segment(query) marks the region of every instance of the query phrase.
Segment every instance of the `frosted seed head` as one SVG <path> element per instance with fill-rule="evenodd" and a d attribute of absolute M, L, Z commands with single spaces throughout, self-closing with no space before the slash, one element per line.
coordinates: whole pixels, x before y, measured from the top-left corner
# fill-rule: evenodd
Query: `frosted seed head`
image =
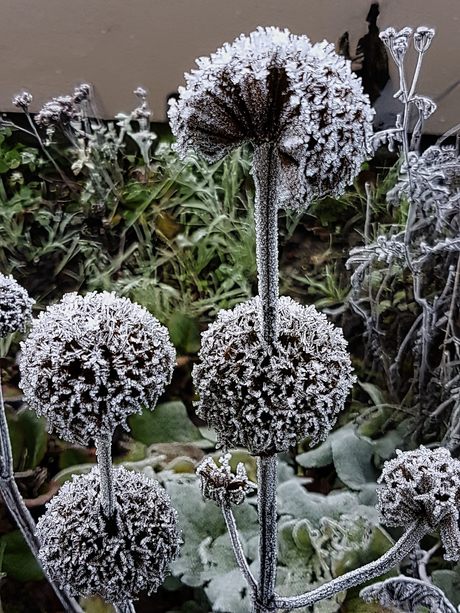
<path fill-rule="evenodd" d="M 47 506 L 46 514 L 39 519 L 36 533 L 41 545 L 39 557 L 43 567 L 50 579 L 57 582 L 73 596 L 99 595 L 106 601 L 116 603 L 135 598 L 140 590 L 156 591 L 168 573 L 168 566 L 178 555 L 180 543 L 176 511 L 170 507 L 170 498 L 159 484 L 142 473 L 129 472 L 122 468 L 114 470 L 114 484 L 116 507 L 115 519 L 108 524 L 102 513 L 99 472 L 97 466 L 88 475 L 76 476 L 71 483 L 65 483 Z"/>
<path fill-rule="evenodd" d="M 424 26 L 419 26 L 414 34 L 414 46 L 416 50 L 420 53 L 425 53 L 431 44 L 431 42 L 435 35 L 435 30 L 431 28 Z"/>
<path fill-rule="evenodd" d="M 33 100 L 33 96 L 29 93 L 24 91 L 19 94 L 15 96 L 14 96 L 12 101 L 13 105 L 24 110 L 24 111 L 28 111 L 28 108 Z"/>
<path fill-rule="evenodd" d="M 59 96 L 46 103 L 35 117 L 35 122 L 39 125 L 46 127 L 56 124 L 61 123 L 65 125 L 79 118 L 80 115 L 76 106 L 74 96 Z"/>
<path fill-rule="evenodd" d="M 379 482 L 383 482 L 384 486 L 378 493 L 379 501 L 377 507 L 383 523 L 389 526 L 403 526 L 407 527 L 417 521 L 425 521 L 433 531 L 440 523 L 442 540 L 446 551 L 446 559 L 460 559 L 460 533 L 458 525 L 460 502 L 460 461 L 452 458 L 449 451 L 443 448 L 431 450 L 422 446 L 415 451 L 405 452 L 398 450 L 396 458 L 385 463 Z"/>
<path fill-rule="evenodd" d="M 236 475 L 232 473 L 229 463 L 232 455 L 228 453 L 219 458 L 220 467 L 218 467 L 212 458 L 207 458 L 197 467 L 196 472 L 200 479 L 200 487 L 203 497 L 214 501 L 219 507 L 231 504 L 241 505 L 250 489 L 256 489 L 257 486 L 248 479 L 245 468 L 243 463 L 238 463 Z"/>
<path fill-rule="evenodd" d="M 305 307 L 286 297 L 279 299 L 279 340 L 272 346 L 262 342 L 259 313 L 261 303 L 258 297 L 227 311 L 220 311 L 218 318 L 202 336 L 202 347 L 199 354 L 200 362 L 193 368 L 193 379 L 200 397 L 196 404 L 197 414 L 216 429 L 220 446 L 225 448 L 242 446 L 259 455 L 283 451 L 306 437 L 311 437 L 311 445 L 325 439 L 335 422 L 354 381 L 350 359 L 342 332 L 327 321 L 326 316 L 317 312 L 313 306 Z"/>
<path fill-rule="evenodd" d="M 307 36 L 299 36 L 272 27 L 258 29 L 247 37 L 242 35 L 230 45 L 226 44 L 210 57 L 197 59 L 198 69 L 185 76 L 188 86 L 179 89 L 179 100 L 171 100 L 169 114 L 172 130 L 178 139 L 175 148 L 183 158 L 191 147 L 208 162 L 215 162 L 243 143 L 250 141 L 256 146 L 268 141 L 276 144 L 280 162 L 278 186 L 278 206 L 285 208 L 298 208 L 307 206 L 313 198 L 329 195 L 338 196 L 358 173 L 366 153 L 371 153 L 372 124 L 374 113 L 370 106 L 368 96 L 363 93 L 360 80 L 351 72 L 350 62 L 335 53 L 333 45 L 324 41 L 312 46 Z"/>
<path fill-rule="evenodd" d="M 126 420 L 131 413 L 141 413 L 144 407 L 153 409 L 166 384 L 170 382 L 175 361 L 175 352 L 166 329 L 144 308 L 126 299 L 107 292 L 100 293 L 92 292 L 82 297 L 75 293 L 66 294 L 62 301 L 50 307 L 35 320 L 29 336 L 22 344 L 22 356 L 20 362 L 22 377 L 21 387 L 29 407 L 48 419 L 50 430 L 54 428 L 63 439 L 87 445 L 90 439 L 106 435 L 111 436 L 116 426 L 120 425 L 127 429 Z"/>
<path fill-rule="evenodd" d="M 29 297 L 28 292 L 22 287 L 18 283 L 11 275 L 7 276 L 0 273 L 0 338 L 4 338 L 9 334 L 18 331 L 25 332 L 27 324 L 32 319 L 32 307 L 36 301 Z"/>

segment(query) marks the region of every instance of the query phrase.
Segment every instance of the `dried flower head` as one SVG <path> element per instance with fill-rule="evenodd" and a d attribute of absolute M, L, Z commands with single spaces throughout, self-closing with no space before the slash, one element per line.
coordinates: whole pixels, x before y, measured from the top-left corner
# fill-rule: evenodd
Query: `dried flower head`
<path fill-rule="evenodd" d="M 126 419 L 131 413 L 141 412 L 143 407 L 153 408 L 165 386 L 171 379 L 175 358 L 175 353 L 166 329 L 144 308 L 126 299 L 107 292 L 100 293 L 92 292 L 83 297 L 73 293 L 65 295 L 62 301 L 50 307 L 36 319 L 30 334 L 22 346 L 22 357 L 20 363 L 22 378 L 21 386 L 30 408 L 48 419 L 50 428 L 55 428 L 63 439 L 87 444 L 89 439 L 112 434 L 117 424 L 126 427 Z"/>
<path fill-rule="evenodd" d="M 212 458 L 207 458 L 197 467 L 196 472 L 200 479 L 200 488 L 204 498 L 212 500 L 220 507 L 226 505 L 234 504 L 239 505 L 243 502 L 247 493 L 252 489 L 256 489 L 257 486 L 249 480 L 243 463 L 238 463 L 237 467 L 236 476 L 232 472 L 229 463 L 232 455 L 228 453 L 219 458 L 221 466 L 217 466 Z"/>
<path fill-rule="evenodd" d="M 217 430 L 220 445 L 224 447 L 244 446 L 256 454 L 272 453 L 285 450 L 303 438 L 310 437 L 313 444 L 326 438 L 340 411 L 354 379 L 351 373 L 351 364 L 342 332 L 327 321 L 326 316 L 317 312 L 313 306 L 305 307 L 286 297 L 279 298 L 279 340 L 271 345 L 262 341 L 259 315 L 260 301 L 258 297 L 227 311 L 220 311 L 217 319 L 202 336 L 201 362 L 193 368 L 193 377 L 200 398 L 196 405 L 198 414 Z"/>
<path fill-rule="evenodd" d="M 393 27 L 389 27 L 378 35 L 380 38 L 388 48 L 397 66 L 401 66 L 406 55 L 413 30 L 409 27 L 405 27 L 399 31 L 396 31 Z"/>
<path fill-rule="evenodd" d="M 81 103 L 89 100 L 91 95 L 91 85 L 83 83 L 74 89 L 73 100 L 76 104 L 81 104 Z"/>
<path fill-rule="evenodd" d="M 4 338 L 9 334 L 17 331 L 24 332 L 27 324 L 32 319 L 32 307 L 35 302 L 28 294 L 26 290 L 20 286 L 17 282 L 11 275 L 7 276 L 0 273 L 0 338 Z"/>
<path fill-rule="evenodd" d="M 56 124 L 61 123 L 65 125 L 72 121 L 79 119 L 80 116 L 77 108 L 75 104 L 74 96 L 59 96 L 46 103 L 35 117 L 36 124 L 46 127 Z"/>
<path fill-rule="evenodd" d="M 405 452 L 397 451 L 397 457 L 385 463 L 379 482 L 384 482 L 384 486 L 378 493 L 379 501 L 377 506 L 384 524 L 391 526 L 408 526 L 417 521 L 425 521 L 433 531 L 440 524 L 441 538 L 446 551 L 444 558 L 457 561 L 460 557 L 460 531 L 458 526 L 460 503 L 460 461 L 452 458 L 448 450 L 443 448 L 429 450 L 422 446 L 415 451 Z"/>
<path fill-rule="evenodd" d="M 41 517 L 37 525 L 37 536 L 41 544 L 39 558 L 50 579 L 55 580 L 73 596 L 85 596 L 97 594 L 109 602 L 120 602 L 135 598 L 140 590 L 156 591 L 168 572 L 168 564 L 178 556 L 180 544 L 176 511 L 171 508 L 169 497 L 156 481 L 141 473 L 128 472 L 123 468 L 114 470 L 114 487 L 116 506 L 115 517 L 108 522 L 104 517 L 101 504 L 99 470 L 96 466 L 88 475 L 74 477 L 73 482 L 64 484 L 56 496 L 48 503 L 45 515 Z"/>
<path fill-rule="evenodd" d="M 216 162 L 236 147 L 251 140 L 255 147 L 268 141 L 275 144 L 279 157 L 278 205 L 288 208 L 304 207 L 316 196 L 342 194 L 347 183 L 359 172 L 366 151 L 370 151 L 373 114 L 367 95 L 363 94 L 360 80 L 351 72 L 350 63 L 335 53 L 333 46 L 324 41 L 312 46 L 307 36 L 299 36 L 272 27 L 258 29 L 247 37 L 242 35 L 231 44 L 226 44 L 209 58 L 198 58 L 197 63 L 199 68 L 186 75 L 187 87 L 179 89 L 179 101 L 171 99 L 169 115 L 173 132 L 177 137 L 176 150 L 184 157 L 190 147 L 209 162 Z"/>
<path fill-rule="evenodd" d="M 419 26 L 414 34 L 414 46 L 416 50 L 420 53 L 425 53 L 428 49 L 431 44 L 431 42 L 435 35 L 435 30 L 431 28 L 424 26 Z"/>
<path fill-rule="evenodd" d="M 29 106 L 31 103 L 33 99 L 33 97 L 30 93 L 26 92 L 21 92 L 21 93 L 15 96 L 14 97 L 12 101 L 13 105 L 24 110 L 25 111 L 27 111 Z"/>

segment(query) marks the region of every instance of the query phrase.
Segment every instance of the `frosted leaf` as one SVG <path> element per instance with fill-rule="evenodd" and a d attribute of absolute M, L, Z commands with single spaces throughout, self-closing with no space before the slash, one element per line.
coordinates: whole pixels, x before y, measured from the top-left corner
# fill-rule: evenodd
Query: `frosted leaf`
<path fill-rule="evenodd" d="M 257 297 L 228 311 L 220 311 L 217 319 L 202 336 L 202 347 L 199 354 L 200 363 L 194 367 L 192 375 L 200 398 L 196 404 L 197 414 L 216 429 L 220 446 L 227 447 L 245 446 L 254 454 L 274 453 L 285 450 L 300 440 L 310 436 L 312 444 L 325 439 L 345 401 L 354 380 L 350 361 L 342 331 L 328 322 L 325 315 L 318 313 L 313 306 L 305 307 L 286 297 L 279 298 L 279 340 L 271 346 L 262 341 L 259 317 L 260 299 Z"/>
<path fill-rule="evenodd" d="M 71 483 L 65 483 L 47 506 L 46 513 L 38 521 L 36 534 L 41 544 L 39 557 L 43 567 L 50 579 L 57 582 L 73 596 L 87 596 L 97 594 L 109 602 L 119 602 L 135 598 L 140 590 L 156 591 L 168 572 L 168 565 L 178 556 L 180 543 L 176 511 L 170 507 L 170 498 L 159 484 L 142 473 L 128 472 L 124 468 L 114 469 L 115 517 L 108 522 L 104 517 L 101 504 L 99 471 L 96 466 L 88 475 L 76 476 Z"/>
<path fill-rule="evenodd" d="M 126 299 L 107 292 L 100 293 L 92 292 L 82 297 L 75 293 L 66 294 L 62 301 L 50 307 L 35 320 L 29 336 L 22 344 L 20 367 L 22 375 L 21 387 L 30 408 L 48 419 L 50 428 L 55 429 L 62 438 L 86 445 L 90 439 L 105 435 L 111 435 L 118 424 L 127 429 L 126 420 L 131 413 L 141 413 L 144 407 L 153 408 L 166 385 L 170 382 L 175 361 L 175 352 L 166 329 L 144 308 Z"/>
<path fill-rule="evenodd" d="M 384 581 L 373 584 L 361 590 L 360 595 L 366 602 L 371 602 L 376 601 L 384 607 L 397 607 L 398 610 L 410 613 L 418 612 L 423 607 L 431 613 L 456 613 L 457 609 L 450 602 L 439 587 L 426 582 L 401 575 L 395 578 L 391 578 Z"/>
<path fill-rule="evenodd" d="M 363 93 L 360 80 L 351 71 L 351 63 L 335 53 L 334 46 L 324 41 L 312 46 L 307 36 L 296 36 L 287 31 L 272 27 L 258 29 L 247 37 L 242 35 L 231 44 L 226 44 L 209 57 L 197 59 L 198 69 L 185 76 L 188 86 L 179 88 L 179 101 L 171 100 L 169 114 L 172 130 L 178 139 L 175 148 L 183 158 L 190 147 L 209 162 L 215 162 L 237 147 L 250 140 L 256 147 L 267 142 L 275 143 L 279 161 L 277 194 L 278 206 L 293 209 L 307 206 L 313 198 L 327 195 L 338 196 L 358 173 L 366 153 L 371 153 L 370 141 L 374 112 L 370 106 L 368 96 Z"/>
<path fill-rule="evenodd" d="M 0 273 L 0 338 L 4 338 L 9 334 L 18 331 L 25 332 L 27 324 L 32 317 L 32 307 L 35 302 L 28 294 L 26 290 L 19 285 L 12 275 L 6 276 Z"/>
<path fill-rule="evenodd" d="M 416 521 L 425 520 L 433 531 L 440 524 L 440 532 L 445 551 L 445 559 L 457 561 L 460 557 L 460 531 L 458 526 L 460 502 L 460 461 L 452 458 L 449 451 L 443 447 L 432 451 L 422 446 L 417 450 L 403 453 L 398 449 L 396 458 L 385 463 L 379 482 L 383 482 L 384 486 L 378 493 L 379 501 L 377 507 L 383 523 L 389 526 L 408 526 Z"/>
<path fill-rule="evenodd" d="M 258 487 L 248 479 L 244 465 L 241 461 L 237 466 L 236 474 L 232 473 L 229 463 L 232 454 L 225 454 L 218 460 L 222 466 L 218 467 L 212 458 L 207 458 L 197 467 L 196 472 L 200 479 L 200 487 L 203 497 L 214 501 L 219 507 L 231 504 L 242 504 L 248 491 Z"/>

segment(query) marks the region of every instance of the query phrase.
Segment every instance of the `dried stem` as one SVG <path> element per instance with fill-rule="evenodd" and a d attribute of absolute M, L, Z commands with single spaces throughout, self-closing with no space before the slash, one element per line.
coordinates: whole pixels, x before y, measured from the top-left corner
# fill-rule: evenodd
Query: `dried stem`
<path fill-rule="evenodd" d="M 278 258 L 278 233 L 277 180 L 279 161 L 274 145 L 269 142 L 255 147 L 253 169 L 253 174 L 256 188 L 255 209 L 258 286 L 259 295 L 262 303 L 261 316 L 261 321 L 264 340 L 270 344 L 277 340 L 278 332 L 278 310 L 277 305 L 279 289 Z"/>
<path fill-rule="evenodd" d="M 258 509 L 260 538 L 259 543 L 259 556 L 260 570 L 257 594 L 257 602 L 255 606 L 255 611 L 261 611 L 273 608 L 273 603 L 276 572 L 277 543 L 276 482 L 276 455 L 265 457 L 258 457 L 257 464 L 258 490 Z"/>
<path fill-rule="evenodd" d="M 257 588 L 256 582 L 249 567 L 244 553 L 242 547 L 237 530 L 234 516 L 230 505 L 221 506 L 226 525 L 229 533 L 232 546 L 238 566 L 247 582 L 253 595 L 255 595 Z"/>
<path fill-rule="evenodd" d="M 310 606 L 319 601 L 328 598 L 340 592 L 363 583 L 386 573 L 394 567 L 418 544 L 422 537 L 431 530 L 424 522 L 414 522 L 395 545 L 379 559 L 364 566 L 332 580 L 309 592 L 298 596 L 285 598 L 275 597 L 275 607 L 287 610 Z"/>
<path fill-rule="evenodd" d="M 15 521 L 32 553 L 39 563 L 38 555 L 40 544 L 35 534 L 35 523 L 21 496 L 14 478 L 12 452 L 2 393 L 0 383 L 0 446 L 1 450 L 0 479 L 0 492 L 4 502 Z M 83 613 L 76 600 L 70 597 L 64 590 L 59 588 L 58 585 L 48 579 L 49 582 L 65 610 L 70 613 Z"/>
<path fill-rule="evenodd" d="M 97 452 L 97 456 L 101 485 L 101 493 L 104 511 L 107 517 L 109 518 L 113 515 L 115 506 L 114 499 L 114 492 L 113 469 L 111 453 L 111 436 L 99 436 L 96 442 Z"/>

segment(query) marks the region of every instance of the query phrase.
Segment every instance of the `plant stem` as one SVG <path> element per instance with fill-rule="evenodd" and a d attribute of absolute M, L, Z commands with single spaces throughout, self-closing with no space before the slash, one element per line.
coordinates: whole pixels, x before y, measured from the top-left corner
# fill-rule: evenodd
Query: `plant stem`
<path fill-rule="evenodd" d="M 223 505 L 222 510 L 223 514 L 229 534 L 236 560 L 239 567 L 250 588 L 253 595 L 256 593 L 257 585 L 249 567 L 241 545 L 237 530 L 234 516 L 230 505 Z"/>
<path fill-rule="evenodd" d="M 117 603 L 113 605 L 116 613 L 135 613 L 135 609 L 131 601 L 127 601 L 123 603 Z"/>
<path fill-rule="evenodd" d="M 23 500 L 16 483 L 14 479 L 12 451 L 2 393 L 0 380 L 0 449 L 1 453 L 0 476 L 0 490 L 3 500 L 14 520 L 32 553 L 39 563 L 38 555 L 40 544 L 35 534 L 36 525 L 33 519 Z M 48 579 L 49 582 L 65 610 L 70 613 L 83 613 L 76 600 L 70 597 L 64 590 L 59 588 L 58 585 Z"/>
<path fill-rule="evenodd" d="M 262 332 L 265 342 L 272 344 L 277 340 L 278 332 L 278 309 L 277 305 L 279 289 L 278 258 L 278 222 L 277 187 L 279 162 L 275 147 L 272 143 L 264 143 L 255 147 L 253 169 L 253 175 L 256 187 L 255 210 L 256 244 L 258 279 L 258 289 L 262 306 L 260 315 Z"/>
<path fill-rule="evenodd" d="M 111 453 L 111 445 L 112 441 L 110 436 L 101 436 L 96 439 L 97 458 L 99 469 L 101 488 L 101 492 L 102 502 L 105 514 L 109 519 L 113 515 L 115 506 L 114 497 L 114 490 L 113 469 Z"/>
<path fill-rule="evenodd" d="M 396 544 L 379 559 L 364 566 L 332 580 L 307 593 L 297 596 L 284 598 L 276 596 L 274 604 L 276 608 L 288 610 L 310 606 L 319 601 L 329 598 L 338 593 L 382 575 L 390 570 L 409 553 L 431 529 L 423 522 L 414 522 L 403 535 Z"/>
<path fill-rule="evenodd" d="M 273 604 L 276 573 L 277 545 L 276 480 L 276 455 L 257 458 L 259 532 L 260 536 L 259 545 L 259 559 L 260 567 L 257 594 L 257 601 L 254 607 L 255 611 L 271 610 L 275 608 Z"/>

